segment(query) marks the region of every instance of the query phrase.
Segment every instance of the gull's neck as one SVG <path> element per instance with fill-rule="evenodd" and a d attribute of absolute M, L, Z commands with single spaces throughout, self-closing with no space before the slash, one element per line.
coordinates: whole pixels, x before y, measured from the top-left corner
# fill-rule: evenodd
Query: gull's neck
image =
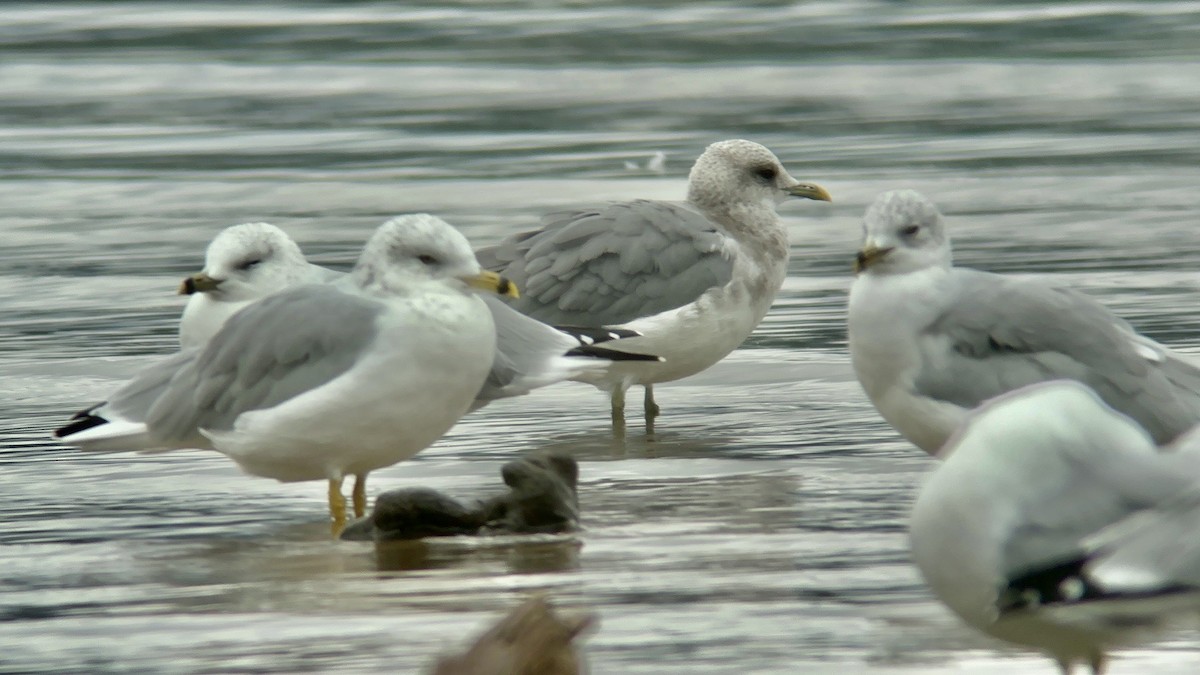
<path fill-rule="evenodd" d="M 773 204 L 761 203 L 719 203 L 715 205 L 707 205 L 693 202 L 707 217 L 716 222 L 741 245 L 746 248 L 758 257 L 777 262 L 786 260 L 789 252 L 789 243 L 786 229 L 778 217 Z"/>

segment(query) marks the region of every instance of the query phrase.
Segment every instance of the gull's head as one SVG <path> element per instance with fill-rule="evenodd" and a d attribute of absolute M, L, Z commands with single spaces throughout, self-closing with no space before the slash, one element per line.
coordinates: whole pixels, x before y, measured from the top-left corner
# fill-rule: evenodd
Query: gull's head
<path fill-rule="evenodd" d="M 308 269 L 308 264 L 300 248 L 286 233 L 271 224 L 258 222 L 231 226 L 219 233 L 210 244 L 206 252 L 205 265 L 202 271 L 184 279 L 179 289 L 180 294 L 206 293 L 226 301 L 241 301 L 253 299 L 273 293 L 294 283 Z"/>
<path fill-rule="evenodd" d="M 896 274 L 916 271 L 932 267 L 948 267 L 951 263 L 950 243 L 944 227 L 942 216 L 932 201 L 912 190 L 897 190 L 883 193 L 869 206 L 863 220 L 863 243 L 853 267 L 856 273 Z"/>
<path fill-rule="evenodd" d="M 427 214 L 409 214 L 390 219 L 377 229 L 366 244 L 353 273 L 359 285 L 397 291 L 415 283 L 435 281 L 463 287 L 471 287 L 517 298 L 517 287 L 510 281 L 492 272 L 482 270 L 467 239 L 457 230 L 440 218 Z"/>
<path fill-rule="evenodd" d="M 765 204 L 771 208 L 791 197 L 798 197 L 831 202 L 830 194 L 822 187 L 813 183 L 802 183 L 791 176 L 772 152 L 762 145 L 746 140 L 734 139 L 711 144 L 697 160 L 690 173 L 688 200 L 705 209 L 728 210 L 737 206 Z"/>

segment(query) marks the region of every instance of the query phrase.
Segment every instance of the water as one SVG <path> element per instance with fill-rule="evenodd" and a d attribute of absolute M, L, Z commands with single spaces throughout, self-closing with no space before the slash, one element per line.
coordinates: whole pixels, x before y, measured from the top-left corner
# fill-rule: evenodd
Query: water
<path fill-rule="evenodd" d="M 906 557 L 905 514 L 930 461 L 884 426 L 854 383 L 845 348 L 845 293 L 862 210 L 884 188 L 915 187 L 935 198 L 948 215 L 960 263 L 997 271 L 1040 274 L 1091 292 L 1148 334 L 1183 351 L 1200 352 L 1195 223 L 1200 219 L 1200 6 L 1179 2 L 952 3 L 846 2 L 633 5 L 614 1 L 561 4 L 450 2 L 400 8 L 380 4 L 56 3 L 5 6 L 0 18 L 0 305 L 4 310 L 0 340 L 0 672 L 416 671 L 532 591 L 601 616 L 586 651 L 594 673 L 1053 672 L 1046 660 L 974 636 L 931 599 Z M 316 262 L 345 268 L 371 229 L 393 213 L 427 209 L 449 219 L 481 246 L 525 225 L 542 208 L 607 198 L 680 198 L 689 164 L 709 141 L 748 137 L 773 148 L 795 176 L 830 188 L 835 204 L 790 203 L 781 208 L 793 241 L 791 273 L 771 314 L 744 347 L 710 372 L 658 389 L 665 414 L 654 437 L 611 438 L 603 394 L 570 384 L 486 408 L 411 462 L 372 474 L 371 491 L 423 484 L 466 497 L 495 489 L 498 467 L 517 451 L 564 447 L 580 458 L 586 530 L 577 537 L 484 544 L 450 541 L 385 550 L 327 539 L 323 486 L 250 479 L 217 455 L 84 456 L 47 442 L 47 431 L 157 355 L 171 352 L 182 299 L 172 294 L 179 278 L 200 268 L 203 246 L 223 225 L 265 219 L 288 229 Z M 1186 633 L 1120 655 L 1113 672 L 1193 672 L 1198 646 Z M 665 174 L 624 169 L 658 150 L 668 155 Z"/>

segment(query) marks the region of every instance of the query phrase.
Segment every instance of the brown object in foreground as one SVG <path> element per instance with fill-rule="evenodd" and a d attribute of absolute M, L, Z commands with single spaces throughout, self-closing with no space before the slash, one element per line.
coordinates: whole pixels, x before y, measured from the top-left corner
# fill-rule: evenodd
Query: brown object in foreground
<path fill-rule="evenodd" d="M 560 618 L 543 597 L 533 597 L 515 608 L 484 634 L 462 655 L 441 657 L 433 671 L 433 675 L 578 675 L 586 672 L 573 642 L 574 638 L 595 623 L 594 615 Z"/>

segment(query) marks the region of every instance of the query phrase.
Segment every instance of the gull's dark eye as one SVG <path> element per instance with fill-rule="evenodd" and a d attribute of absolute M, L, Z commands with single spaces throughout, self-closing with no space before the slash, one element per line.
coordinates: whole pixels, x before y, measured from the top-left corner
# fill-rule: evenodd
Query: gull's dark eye
<path fill-rule="evenodd" d="M 262 262 L 262 258 L 254 258 L 242 262 L 237 265 L 237 269 L 242 271 L 246 271 L 256 266 Z"/>
<path fill-rule="evenodd" d="M 764 181 L 770 182 L 775 180 L 777 173 L 774 167 L 768 167 L 757 168 L 754 172 L 756 176 Z"/>
<path fill-rule="evenodd" d="M 900 231 L 903 236 L 912 236 L 918 233 L 920 229 L 918 225 L 910 225 L 903 227 Z"/>
<path fill-rule="evenodd" d="M 433 265 L 438 263 L 438 260 L 434 256 L 426 254 L 422 254 L 418 256 L 418 260 L 425 265 Z"/>

